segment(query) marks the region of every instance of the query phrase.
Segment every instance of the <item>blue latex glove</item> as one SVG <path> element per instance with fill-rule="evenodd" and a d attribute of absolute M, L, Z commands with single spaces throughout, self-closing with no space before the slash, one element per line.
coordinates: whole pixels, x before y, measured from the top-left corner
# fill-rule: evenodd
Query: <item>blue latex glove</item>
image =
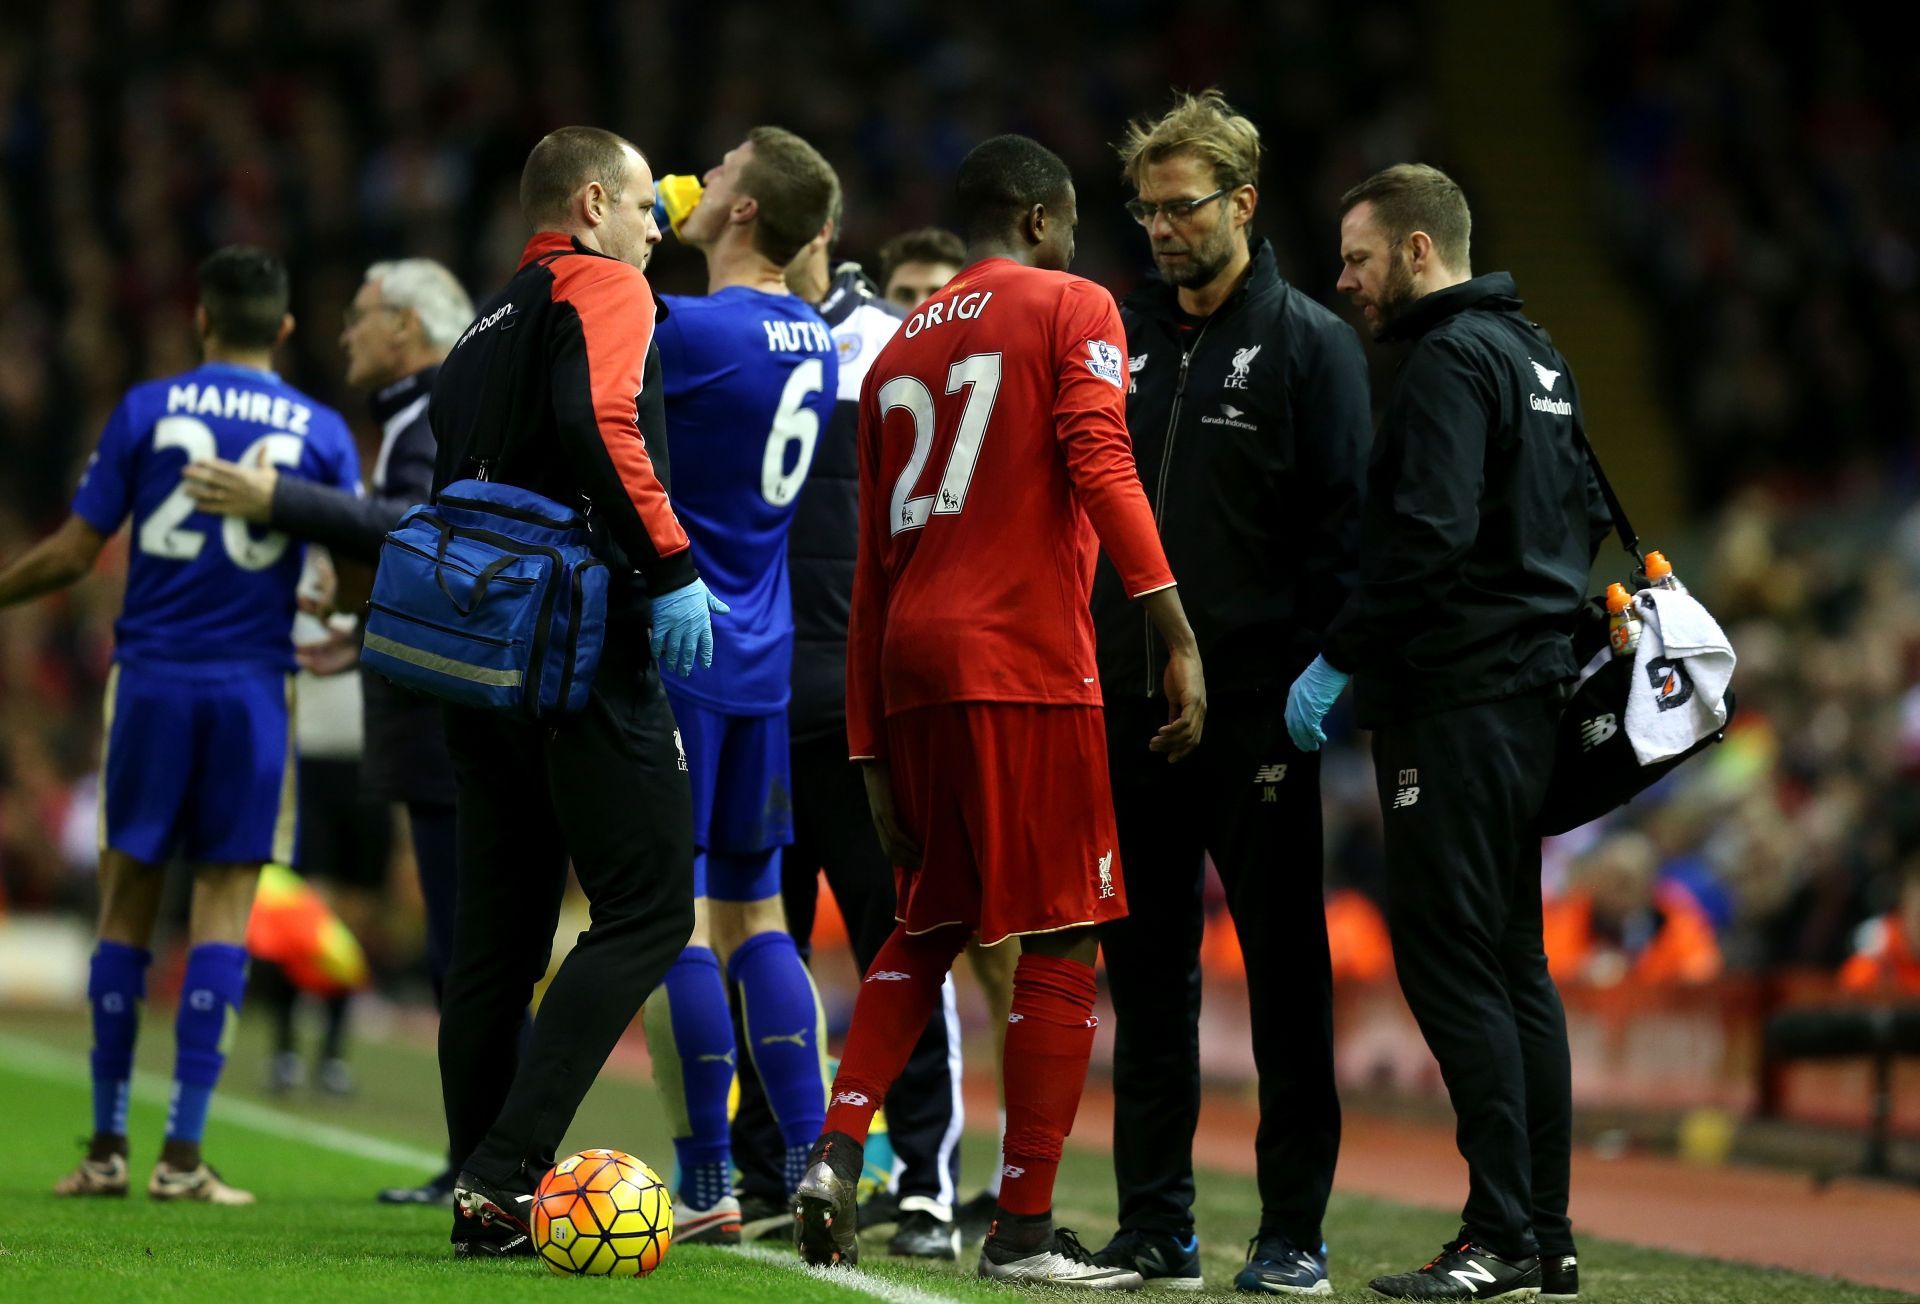
<path fill-rule="evenodd" d="M 711 593 L 703 581 L 697 578 L 691 584 L 651 599 L 651 645 L 653 656 L 662 669 L 685 677 L 691 674 L 696 654 L 703 669 L 711 666 L 713 653 L 711 613 L 729 613 L 730 608 Z"/>
<path fill-rule="evenodd" d="M 1316 752 L 1326 739 L 1321 723 L 1350 681 L 1351 676 L 1334 668 L 1319 656 L 1298 676 L 1290 688 L 1285 711 L 1285 719 L 1290 738 L 1296 747 L 1303 752 Z"/>

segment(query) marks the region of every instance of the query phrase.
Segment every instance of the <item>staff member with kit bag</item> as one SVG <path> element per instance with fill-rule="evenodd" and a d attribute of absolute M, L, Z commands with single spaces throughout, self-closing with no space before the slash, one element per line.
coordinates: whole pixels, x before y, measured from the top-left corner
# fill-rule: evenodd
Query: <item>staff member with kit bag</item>
<path fill-rule="evenodd" d="M 1351 676 L 1361 725 L 1370 728 L 1383 816 L 1393 954 L 1404 994 L 1442 1070 L 1471 1179 L 1460 1234 L 1421 1270 L 1374 1279 L 1373 1290 L 1396 1299 L 1485 1299 L 1539 1288 L 1542 1300 L 1576 1295 L 1575 1249 L 1567 1214 L 1571 1133 L 1570 1064 L 1564 1013 L 1548 971 L 1542 938 L 1538 816 L 1547 792 L 1565 687 L 1577 670 L 1570 639 L 1591 566 L 1610 521 L 1575 429 L 1579 401 L 1568 366 L 1541 327 L 1526 318 L 1508 273 L 1470 277 L 1468 206 L 1459 186 L 1431 166 L 1399 164 L 1368 179 L 1342 197 L 1340 288 L 1361 308 L 1377 340 L 1410 343 L 1376 433 L 1362 516 L 1359 584 L 1327 634 L 1325 650 L 1292 685 L 1288 729 L 1303 750 L 1325 741 L 1320 722 Z"/>
<path fill-rule="evenodd" d="M 691 798 L 686 769 L 650 652 L 683 676 L 712 652 L 709 610 L 723 611 L 694 572 L 687 537 L 666 500 L 658 369 L 646 366 L 656 307 L 643 271 L 656 242 L 653 177 L 636 147 L 608 131 L 572 126 L 547 135 L 531 152 L 521 177 L 521 207 L 535 231 L 508 286 L 486 303 L 440 369 L 429 410 L 438 445 L 434 502 L 410 513 L 385 544 L 368 623 L 365 665 L 447 699 L 447 734 L 459 785 L 457 917 L 438 1048 L 456 1179 L 456 1255 L 531 1254 L 529 1197 L 605 1058 L 687 941 L 693 924 Z M 541 1004 L 524 1057 L 516 1057 L 517 1024 L 547 963 L 570 860 L 590 904 L 592 923 L 560 966 Z"/>

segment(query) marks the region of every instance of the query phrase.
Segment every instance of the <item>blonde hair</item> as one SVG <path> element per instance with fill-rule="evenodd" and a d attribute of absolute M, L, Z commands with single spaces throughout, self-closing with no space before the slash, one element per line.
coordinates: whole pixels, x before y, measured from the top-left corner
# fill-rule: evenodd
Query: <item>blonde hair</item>
<path fill-rule="evenodd" d="M 1124 140 L 1117 147 L 1126 179 L 1138 189 L 1145 167 L 1180 154 L 1191 154 L 1206 162 L 1212 169 L 1216 183 L 1228 189 L 1257 183 L 1261 151 L 1259 130 L 1251 120 L 1235 112 L 1218 88 L 1209 88 L 1197 94 L 1181 93 L 1169 110 L 1156 121 L 1138 120 L 1129 123 Z"/>

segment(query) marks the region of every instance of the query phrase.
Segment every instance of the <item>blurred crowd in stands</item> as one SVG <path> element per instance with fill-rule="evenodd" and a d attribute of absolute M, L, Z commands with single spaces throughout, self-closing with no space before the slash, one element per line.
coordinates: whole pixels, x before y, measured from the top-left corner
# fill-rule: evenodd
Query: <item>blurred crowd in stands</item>
<path fill-rule="evenodd" d="M 1420 26 L 1375 4 L 1266 3 L 1257 21 L 1226 0 L 1186 5 L 1171 27 L 1138 0 L 946 10 L 877 0 L 841 0 L 836 21 L 800 23 L 770 0 L 724 5 L 724 21 L 697 6 L 325 0 L 67 0 L 0 32 L 0 556 L 57 522 L 100 423 L 129 383 L 192 365 L 192 267 L 220 243 L 257 241 L 289 258 L 300 325 L 283 370 L 375 433 L 341 378 L 340 314 L 371 260 L 417 254 L 443 259 L 474 289 L 499 282 L 524 240 L 514 185 L 527 145 L 554 124 L 594 120 L 632 134 L 662 172 L 702 172 L 752 124 L 770 120 L 803 132 L 838 166 L 847 194 L 841 256 L 869 259 L 891 234 L 942 220 L 946 181 L 970 144 L 999 130 L 1026 130 L 1062 152 L 1080 183 L 1079 271 L 1123 293 L 1147 266 L 1110 150 L 1128 116 L 1158 107 L 1170 87 L 1218 84 L 1263 127 L 1269 156 L 1259 220 L 1289 280 L 1331 299 L 1337 194 L 1373 167 L 1435 150 Z M 1609 820 L 1547 845 L 1548 932 L 1556 972 L 1566 980 L 1687 982 L 1793 965 L 1838 971 L 1858 950 L 1890 947 L 1886 973 L 1920 991 L 1920 789 L 1920 516 L 1901 516 L 1896 492 L 1831 515 L 1808 510 L 1872 471 L 1910 489 L 1920 372 L 1914 216 L 1920 179 L 1910 90 L 1835 8 L 1791 15 L 1792 40 L 1735 4 L 1695 9 L 1647 0 L 1583 0 L 1580 81 L 1600 140 L 1601 190 L 1659 325 L 1700 533 L 1672 556 L 1734 637 L 1742 711 L 1727 742 Z M 119 566 L 112 551 L 98 578 L 0 622 L 0 910 L 90 910 L 100 690 L 108 663 Z M 1379 810 L 1363 742 L 1347 728 L 1328 760 L 1330 907 L 1342 976 L 1378 979 L 1391 971 L 1377 910 Z M 668 242 L 654 264 L 661 289 L 698 291 L 700 262 Z M 413 956 L 373 953 L 377 973 L 409 973 Z"/>
<path fill-rule="evenodd" d="M 1687 440 L 1679 458 L 1697 508 L 1715 506 L 1740 486 L 1761 478 L 1794 499 L 1858 492 L 1888 477 L 1910 498 L 1920 477 L 1913 440 L 1920 407 L 1920 90 L 1901 59 L 1888 56 L 1904 29 L 1875 22 L 1876 10 L 1853 0 L 1806 9 L 1741 0 L 1581 0 L 1573 72 L 1594 133 L 1602 202 L 1612 225 L 1621 270 L 1657 307 L 1659 365 Z"/>

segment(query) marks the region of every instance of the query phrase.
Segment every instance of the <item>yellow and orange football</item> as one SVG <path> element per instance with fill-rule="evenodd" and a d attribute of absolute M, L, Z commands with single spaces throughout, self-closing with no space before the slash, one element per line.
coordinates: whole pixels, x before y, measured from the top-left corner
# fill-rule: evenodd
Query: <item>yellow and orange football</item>
<path fill-rule="evenodd" d="M 591 1148 L 560 1161 L 546 1176 L 535 1191 L 532 1228 L 536 1250 L 552 1271 L 559 1274 L 628 1277 L 649 1275 L 665 1259 L 673 1233 L 672 1196 L 658 1176 L 643 1162 L 621 1151 Z"/>

